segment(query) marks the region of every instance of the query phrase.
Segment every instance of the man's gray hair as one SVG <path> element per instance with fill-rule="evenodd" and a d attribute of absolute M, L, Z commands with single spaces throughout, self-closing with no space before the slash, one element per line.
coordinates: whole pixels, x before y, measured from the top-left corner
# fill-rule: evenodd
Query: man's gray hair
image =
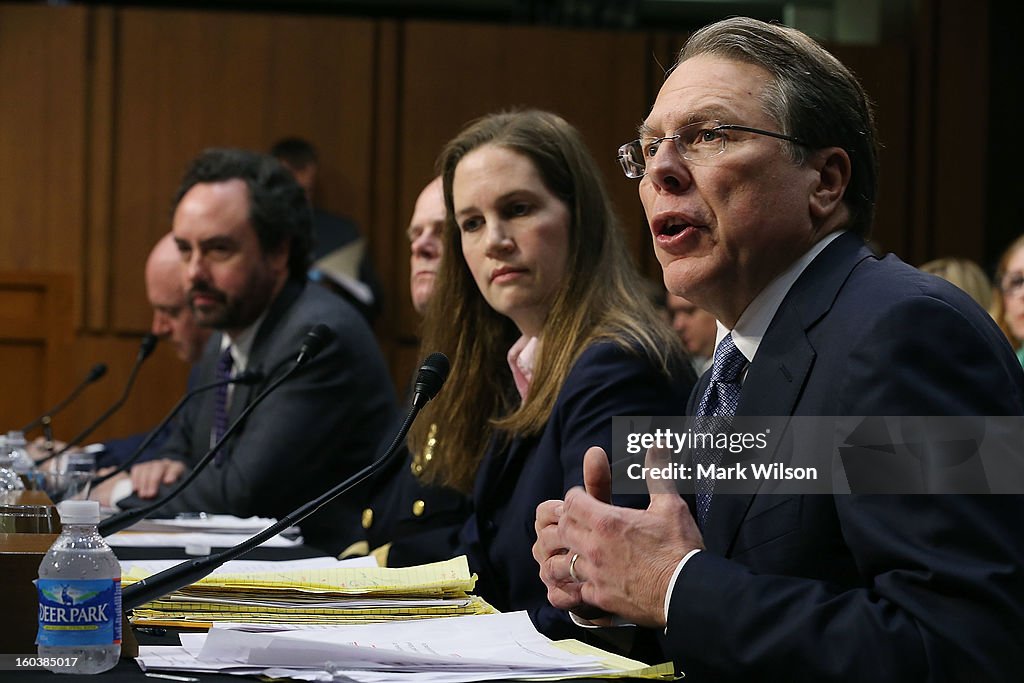
<path fill-rule="evenodd" d="M 863 236 L 869 233 L 873 219 L 877 189 L 877 139 L 871 103 L 856 77 L 834 56 L 805 34 L 795 29 L 744 17 L 732 17 L 704 27 L 690 37 L 680 52 L 674 68 L 687 59 L 700 55 L 713 55 L 759 66 L 773 77 L 765 88 L 762 101 L 765 112 L 778 123 L 782 132 L 806 142 L 808 147 L 785 142 L 795 163 L 802 163 L 808 148 L 841 147 L 850 155 L 852 170 L 844 200 L 851 213 L 849 229 Z"/>

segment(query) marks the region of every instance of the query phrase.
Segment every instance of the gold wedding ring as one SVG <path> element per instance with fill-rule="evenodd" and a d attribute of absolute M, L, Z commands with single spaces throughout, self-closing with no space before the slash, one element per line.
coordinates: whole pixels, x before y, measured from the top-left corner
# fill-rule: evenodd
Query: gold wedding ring
<path fill-rule="evenodd" d="M 575 570 L 575 564 L 579 557 L 579 553 L 574 553 L 571 558 L 569 564 L 569 574 L 573 581 L 577 582 L 581 582 L 580 578 L 576 575 Z"/>

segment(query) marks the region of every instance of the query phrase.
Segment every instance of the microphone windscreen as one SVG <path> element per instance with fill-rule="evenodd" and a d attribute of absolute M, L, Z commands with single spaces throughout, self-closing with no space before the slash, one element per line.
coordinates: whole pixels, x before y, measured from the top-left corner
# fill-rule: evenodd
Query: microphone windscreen
<path fill-rule="evenodd" d="M 94 365 L 90 371 L 86 381 L 90 383 L 94 382 L 103 377 L 106 373 L 108 369 L 107 365 L 101 362 Z"/>
<path fill-rule="evenodd" d="M 139 352 L 139 361 L 146 359 L 153 351 L 159 339 L 154 333 L 148 333 L 143 338 Z"/>
<path fill-rule="evenodd" d="M 436 352 L 429 355 L 424 361 L 417 374 L 414 391 L 429 401 L 439 392 L 447 379 L 450 368 L 449 358 L 442 353 Z"/>
<path fill-rule="evenodd" d="M 305 362 L 312 359 L 322 351 L 336 336 L 335 332 L 326 324 L 321 323 L 316 325 L 307 333 L 300 350 L 299 355 L 300 362 Z"/>

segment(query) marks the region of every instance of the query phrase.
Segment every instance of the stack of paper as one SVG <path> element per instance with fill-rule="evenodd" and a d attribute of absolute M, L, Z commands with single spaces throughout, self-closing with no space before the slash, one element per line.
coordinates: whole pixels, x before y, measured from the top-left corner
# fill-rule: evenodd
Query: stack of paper
<path fill-rule="evenodd" d="M 462 556 L 443 562 L 406 568 L 388 568 L 360 566 L 326 567 L 302 561 L 287 564 L 277 563 L 274 569 L 239 572 L 219 571 L 162 599 L 148 603 L 133 611 L 133 624 L 207 627 L 218 622 L 293 624 L 344 624 L 427 618 L 444 616 L 494 613 L 493 608 L 481 599 L 469 594 L 475 584 L 476 577 L 470 575 L 466 558 Z M 123 585 L 127 586 L 154 572 L 135 564 L 123 576 Z"/>
<path fill-rule="evenodd" d="M 469 681 L 529 678 L 536 679 L 592 677 L 672 678 L 672 665 L 648 667 L 639 662 L 618 657 L 575 641 L 552 642 L 537 632 L 524 612 L 371 625 L 310 628 L 217 625 L 207 634 L 182 634 L 182 647 L 141 647 L 138 662 L 143 669 L 249 674 L 314 681 L 353 681 L 364 683 L 399 680 L 420 683 L 459 683 Z"/>
<path fill-rule="evenodd" d="M 172 519 L 143 519 L 125 530 L 112 535 L 106 539 L 110 546 L 206 548 L 201 554 L 208 554 L 212 548 L 232 547 L 246 540 L 258 532 L 276 523 L 275 519 L 258 517 L 241 518 L 229 515 L 198 513 L 186 513 Z M 295 547 L 303 543 L 298 527 L 292 527 L 264 542 L 260 547 Z"/>
<path fill-rule="evenodd" d="M 187 532 L 242 534 L 252 535 L 276 523 L 277 519 L 255 516 L 244 518 L 223 514 L 197 513 L 182 513 L 173 518 L 159 519 L 142 519 L 128 528 L 133 532 L 156 532 L 160 533 Z M 293 526 L 281 533 L 288 538 L 299 535 L 299 527 Z"/>

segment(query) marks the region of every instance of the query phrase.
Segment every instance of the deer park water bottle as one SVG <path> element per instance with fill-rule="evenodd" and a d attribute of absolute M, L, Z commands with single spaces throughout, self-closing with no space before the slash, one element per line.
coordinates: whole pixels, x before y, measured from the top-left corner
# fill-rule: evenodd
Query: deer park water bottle
<path fill-rule="evenodd" d="M 121 569 L 114 553 L 98 533 L 99 506 L 97 501 L 65 501 L 58 506 L 63 530 L 40 564 L 37 585 L 39 600 L 37 643 L 42 665 L 56 673 L 99 673 L 114 667 L 120 655 L 121 639 Z"/>

